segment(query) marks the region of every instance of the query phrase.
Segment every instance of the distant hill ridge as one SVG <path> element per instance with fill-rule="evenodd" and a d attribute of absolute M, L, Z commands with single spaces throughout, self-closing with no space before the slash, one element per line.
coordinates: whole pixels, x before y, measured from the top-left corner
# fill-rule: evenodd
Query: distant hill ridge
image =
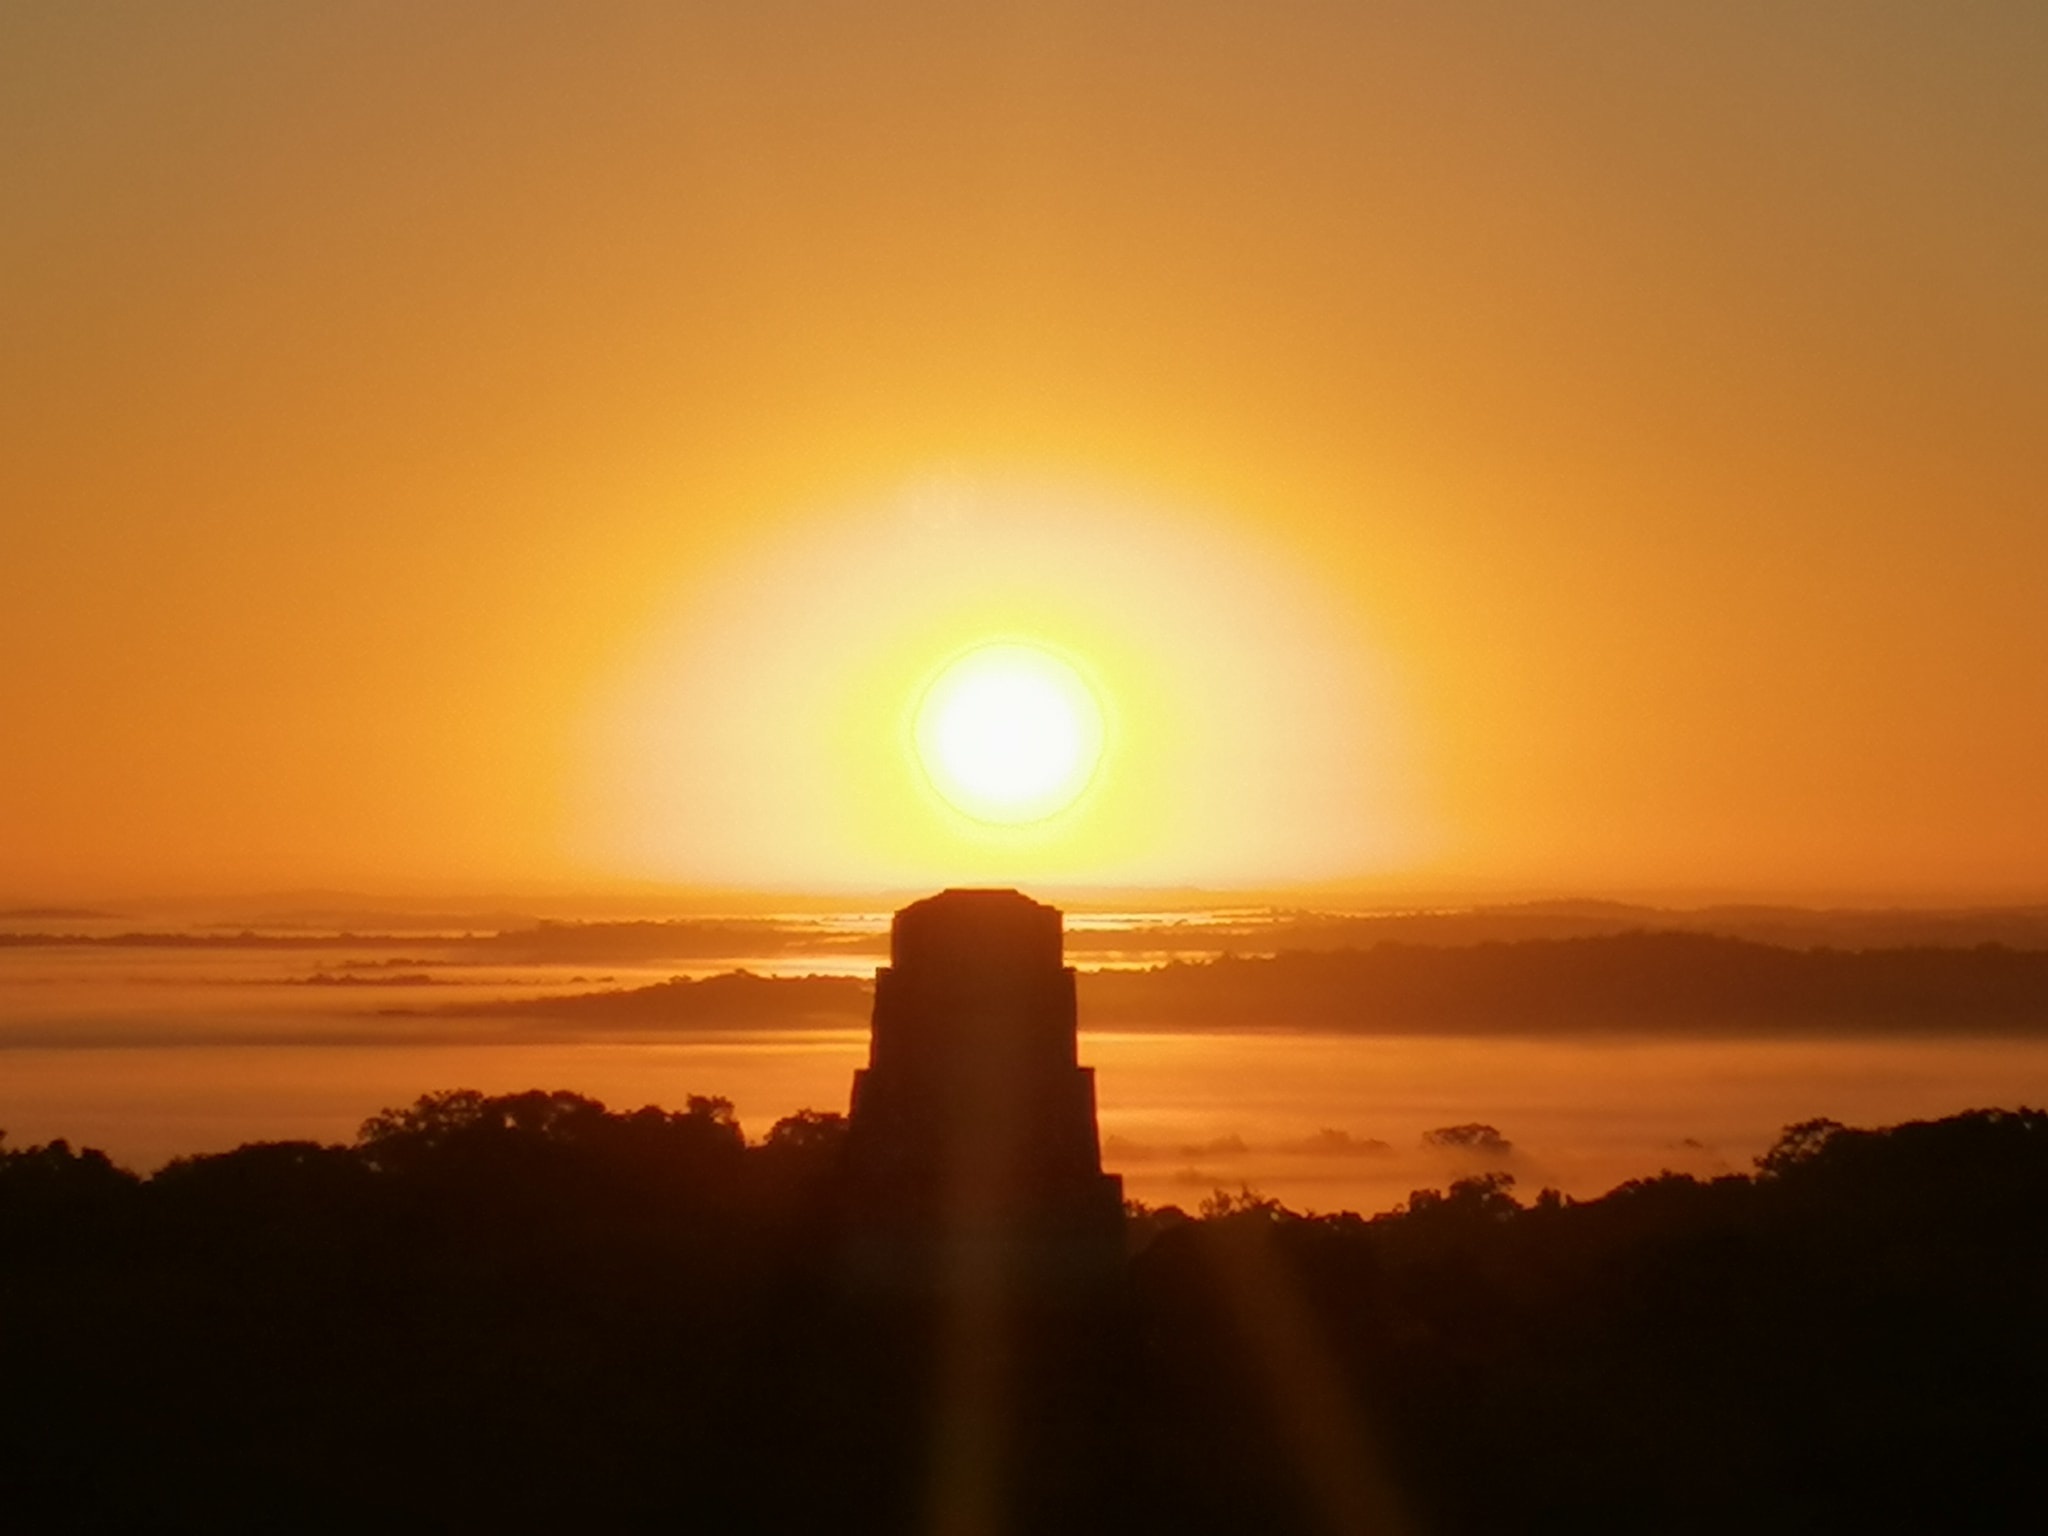
<path fill-rule="evenodd" d="M 1435 946 L 1386 941 L 1370 947 L 1170 963 L 1145 969 L 1082 971 L 1080 993 L 1083 1028 L 1258 1029 L 1386 1033 L 1522 1034 L 1597 1033 L 1768 1035 L 1867 1033 L 2002 1035 L 2048 1032 L 2048 952 L 1992 945 L 1871 950 L 1795 949 L 1710 934 L 1644 931 L 1593 937 Z M 871 988 L 862 979 L 832 976 L 768 977 L 735 974 L 561 997 L 458 1005 L 437 1012 L 548 1017 L 656 1027 L 769 1026 L 864 1018 Z"/>
<path fill-rule="evenodd" d="M 1493 942 L 1457 947 L 1385 942 L 1368 949 L 1287 952 L 1264 958 L 1172 965 L 1145 972 L 1097 972 L 1083 978 L 1084 1018 L 1096 1025 L 1170 1016 L 1178 1025 L 1471 1033 L 1572 1032 L 1782 1033 L 1818 1029 L 1828 1032 L 2005 1033 L 2048 1029 L 2048 952 L 1993 945 L 1859 950 L 1795 949 L 1713 934 L 1643 931 L 1594 937 Z"/>

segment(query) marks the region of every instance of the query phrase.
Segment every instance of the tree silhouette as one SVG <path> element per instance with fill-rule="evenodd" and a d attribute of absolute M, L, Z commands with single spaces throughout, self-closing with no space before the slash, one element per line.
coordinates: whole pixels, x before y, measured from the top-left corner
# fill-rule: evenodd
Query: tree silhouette
<path fill-rule="evenodd" d="M 725 1100 L 617 1112 L 575 1093 L 450 1093 L 375 1115 L 351 1146 L 267 1142 L 174 1162 L 144 1181 L 63 1142 L 0 1150 L 0 1500 L 10 1530 L 254 1530 L 362 1527 L 644 1529 L 678 1524 L 889 1532 L 930 1526 L 940 1450 L 954 1446 L 974 1381 L 1011 1383 L 978 1422 L 1007 1426 L 998 1472 L 1019 1494 L 1012 1529 L 1304 1533 L 1347 1528 L 1345 1511 L 1392 1509 L 1418 1531 L 2028 1530 L 2048 1422 L 2048 1112 L 1994 1109 L 1873 1131 L 1811 1120 L 1789 1127 L 1752 1176 L 1641 1178 L 1596 1199 L 1517 1202 L 1506 1173 L 1467 1177 L 1379 1216 L 1301 1214 L 1249 1191 L 1211 1197 L 1201 1213 L 1135 1211 L 1128 1287 L 1098 1306 L 1013 1309 L 1000 1340 L 946 1294 L 876 1301 L 841 1290 L 832 1261 L 841 1116 L 803 1111 L 748 1146 Z M 1007 1377 L 974 1374 L 996 1358 L 1019 1363 Z"/>

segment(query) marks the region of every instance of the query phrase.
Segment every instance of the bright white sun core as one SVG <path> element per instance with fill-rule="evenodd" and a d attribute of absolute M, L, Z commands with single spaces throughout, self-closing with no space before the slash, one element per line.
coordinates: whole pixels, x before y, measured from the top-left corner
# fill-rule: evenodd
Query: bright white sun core
<path fill-rule="evenodd" d="M 913 726 L 916 758 L 935 791 L 956 811 L 979 822 L 1017 826 L 1045 820 L 1069 808 L 1083 795 L 1098 770 L 1105 742 L 1104 714 L 1093 690 L 1075 666 L 1048 649 L 1021 642 L 997 642 L 980 646 L 950 661 L 929 683 L 918 702 Z"/>

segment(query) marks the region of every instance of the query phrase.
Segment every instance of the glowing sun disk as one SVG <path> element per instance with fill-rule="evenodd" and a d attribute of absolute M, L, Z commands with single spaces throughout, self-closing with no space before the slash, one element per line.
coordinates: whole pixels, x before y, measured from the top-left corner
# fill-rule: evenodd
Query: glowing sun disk
<path fill-rule="evenodd" d="M 1104 745 L 1103 713 L 1094 693 L 1075 667 L 1049 650 L 1018 641 L 983 645 L 955 659 L 928 685 L 917 708 L 914 730 L 917 758 L 938 794 L 955 809 L 977 821 L 1023 825 L 1057 815 L 1079 799 L 1096 772 Z"/>

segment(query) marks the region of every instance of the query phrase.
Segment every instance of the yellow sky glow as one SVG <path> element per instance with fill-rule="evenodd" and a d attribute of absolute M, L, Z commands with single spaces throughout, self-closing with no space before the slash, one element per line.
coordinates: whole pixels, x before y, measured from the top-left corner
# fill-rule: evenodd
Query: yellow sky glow
<path fill-rule="evenodd" d="M 1386 889 L 2048 897 L 2048 524 L 2047 9 L 2030 3 L 1254 5 L 659 3 L 103 4 L 0 7 L 0 898 L 313 885 L 541 885 L 640 878 L 801 888 L 965 879 L 1364 881 Z M 1095 668 L 1115 711 L 1115 749 L 1083 806 L 1027 839 L 963 830 L 905 762 L 902 712 L 944 658 L 994 636 L 1034 638 Z"/>

